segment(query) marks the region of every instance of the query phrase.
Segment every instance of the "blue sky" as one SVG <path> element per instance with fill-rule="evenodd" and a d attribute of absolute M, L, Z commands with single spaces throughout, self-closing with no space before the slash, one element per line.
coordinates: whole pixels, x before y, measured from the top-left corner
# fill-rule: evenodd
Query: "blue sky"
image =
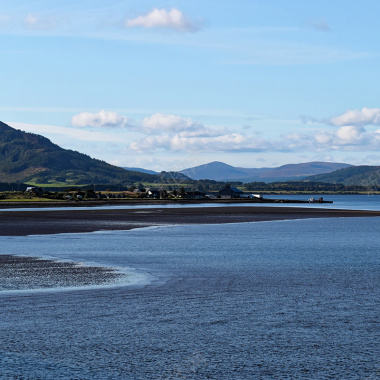
<path fill-rule="evenodd" d="M 214 0 L 131 1 L 101 0 L 42 0 L 36 1 L 0 0 L 0 74 L 2 89 L 0 96 L 0 120 L 16 128 L 44 135 L 62 147 L 79 151 L 120 166 L 141 167 L 156 170 L 178 170 L 217 160 L 236 166 L 249 167 L 270 167 L 290 163 L 325 161 L 380 165 L 380 104 L 378 92 L 380 81 L 380 25 L 378 21 L 380 2 L 369 0 L 354 2 L 335 0 L 313 2 L 301 0 Z"/>

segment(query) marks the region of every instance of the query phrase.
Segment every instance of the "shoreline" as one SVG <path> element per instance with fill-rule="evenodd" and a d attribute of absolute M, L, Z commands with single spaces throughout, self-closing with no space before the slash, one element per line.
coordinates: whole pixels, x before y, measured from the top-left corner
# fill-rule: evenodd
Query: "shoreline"
<path fill-rule="evenodd" d="M 232 203 L 237 205 L 252 204 L 258 205 L 270 203 L 276 205 L 281 205 L 282 203 L 305 204 L 309 203 L 307 199 L 301 200 L 273 199 L 269 198 L 259 199 L 250 199 L 246 198 L 238 199 L 234 198 L 228 199 L 179 199 L 175 200 L 161 199 L 144 199 L 128 199 L 92 200 L 70 201 L 49 201 L 12 201 L 4 200 L 0 201 L 0 212 L 2 209 L 15 208 L 28 208 L 75 207 L 79 208 L 84 207 L 111 206 L 124 205 L 142 205 L 140 206 L 154 205 L 158 206 L 163 205 L 184 205 L 188 204 L 192 205 L 205 204 L 223 204 Z M 326 200 L 322 202 L 315 202 L 321 204 L 334 202 Z"/>
<path fill-rule="evenodd" d="M 0 236 L 21 236 L 45 234 L 72 233 L 82 233 L 99 231 L 128 230 L 138 228 L 158 226 L 201 224 L 218 224 L 286 220 L 318 218 L 363 217 L 380 217 L 380 211 L 341 210 L 337 209 L 311 208 L 270 206 L 245 207 L 241 205 L 228 207 L 177 208 L 149 208 L 93 210 L 70 210 L 16 211 L 8 212 L 0 209 Z"/>

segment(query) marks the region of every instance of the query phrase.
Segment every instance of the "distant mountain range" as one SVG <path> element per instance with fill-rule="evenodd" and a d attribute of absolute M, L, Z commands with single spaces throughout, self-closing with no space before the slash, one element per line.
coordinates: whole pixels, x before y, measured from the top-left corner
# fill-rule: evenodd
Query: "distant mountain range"
<path fill-rule="evenodd" d="M 361 185 L 375 188 L 380 187 L 380 166 L 353 166 L 343 163 L 313 162 L 298 164 L 289 164 L 274 168 L 246 168 L 236 167 L 220 162 L 213 162 L 177 172 L 164 172 L 159 173 L 141 168 L 120 168 L 78 152 L 64 149 L 42 136 L 17 130 L 0 121 L 0 182 L 8 183 L 13 182 L 33 183 L 60 186 L 100 184 L 116 184 L 131 185 L 139 182 L 158 183 L 191 183 L 191 179 L 196 180 L 203 179 L 227 182 L 274 182 L 299 180 L 312 182 L 341 183 L 347 185 Z"/>
<path fill-rule="evenodd" d="M 210 163 L 183 170 L 179 172 L 195 180 L 204 179 L 209 179 L 219 181 L 224 181 L 259 182 L 273 182 L 295 180 L 318 174 L 329 173 L 339 169 L 350 167 L 351 165 L 343 163 L 317 162 L 313 162 L 297 164 L 290 164 L 272 168 L 246 168 L 230 166 L 224 163 L 215 161 Z"/>

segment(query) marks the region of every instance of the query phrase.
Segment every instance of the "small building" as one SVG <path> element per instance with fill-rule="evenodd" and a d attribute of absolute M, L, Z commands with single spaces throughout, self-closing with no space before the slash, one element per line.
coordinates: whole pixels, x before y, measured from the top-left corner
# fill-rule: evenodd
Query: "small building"
<path fill-rule="evenodd" d="M 202 199 L 206 197 L 206 194 L 202 192 L 196 191 L 192 191 L 194 192 L 187 192 L 186 194 L 186 198 L 189 199 Z"/>
<path fill-rule="evenodd" d="M 27 192 L 34 193 L 39 195 L 43 193 L 43 189 L 39 187 L 33 186 L 28 186 L 25 191 Z"/>
<path fill-rule="evenodd" d="M 151 189 L 147 189 L 147 192 L 146 193 L 148 198 L 160 198 L 160 191 L 158 190 Z"/>
<path fill-rule="evenodd" d="M 241 190 L 234 187 L 229 186 L 231 185 L 226 185 L 226 187 L 218 192 L 218 198 L 224 199 L 239 198 L 243 197 L 244 193 Z"/>

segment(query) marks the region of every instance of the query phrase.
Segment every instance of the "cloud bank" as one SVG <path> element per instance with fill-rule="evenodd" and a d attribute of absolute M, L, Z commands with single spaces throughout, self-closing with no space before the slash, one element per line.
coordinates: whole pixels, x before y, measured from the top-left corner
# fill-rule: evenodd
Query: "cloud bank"
<path fill-rule="evenodd" d="M 373 124 L 374 125 L 380 125 L 380 108 L 367 108 L 365 107 L 360 110 L 348 110 L 343 114 L 339 116 L 331 118 L 331 124 L 337 126 L 349 125 L 362 126 Z"/>
<path fill-rule="evenodd" d="M 80 128 L 90 127 L 99 129 L 124 128 L 125 134 L 120 134 L 120 143 L 127 141 L 128 150 L 137 153 L 171 152 L 176 153 L 180 152 L 185 153 L 245 152 L 291 152 L 298 153 L 302 152 L 357 151 L 375 151 L 380 149 L 380 129 L 373 131 L 367 131 L 361 124 L 377 122 L 378 109 L 364 109 L 360 111 L 348 112 L 336 118 L 337 130 L 325 129 L 303 133 L 295 132 L 280 136 L 276 139 L 269 139 L 241 127 L 240 132 L 222 127 L 210 126 L 180 116 L 156 113 L 139 121 L 132 120 L 116 112 L 102 110 L 97 113 L 82 112 L 72 117 L 72 126 Z M 134 139 L 131 143 L 129 132 L 134 132 Z M 347 122 L 354 122 L 350 125 L 338 125 Z"/>
<path fill-rule="evenodd" d="M 225 131 L 211 130 L 209 135 L 193 133 L 191 136 L 186 132 L 175 133 L 171 135 L 149 136 L 144 137 L 133 142 L 129 145 L 129 149 L 140 153 L 164 151 L 169 152 L 204 153 L 227 152 L 277 152 L 298 153 L 302 152 L 357 151 L 376 151 L 380 149 L 380 129 L 373 132 L 368 132 L 363 127 L 349 126 L 343 126 L 335 131 L 322 130 L 314 133 L 292 133 L 281 136 L 276 140 L 267 139 L 254 135 L 248 135 Z"/>
<path fill-rule="evenodd" d="M 136 141 L 130 144 L 130 149 L 139 153 L 159 151 L 163 150 L 173 152 L 201 153 L 212 152 L 239 152 L 248 151 L 261 152 L 267 149 L 268 147 L 258 141 L 246 136 L 236 133 L 221 134 L 216 136 L 189 136 L 182 133 L 178 133 L 173 136 L 149 136 Z"/>
<path fill-rule="evenodd" d="M 156 28 L 171 29 L 182 32 L 187 32 L 196 31 L 198 28 L 195 23 L 186 17 L 179 9 L 175 8 L 170 9 L 170 10 L 154 8 L 152 11 L 145 15 L 140 16 L 136 18 L 130 19 L 125 19 L 125 26 L 128 28 L 138 27 L 149 28 Z"/>

